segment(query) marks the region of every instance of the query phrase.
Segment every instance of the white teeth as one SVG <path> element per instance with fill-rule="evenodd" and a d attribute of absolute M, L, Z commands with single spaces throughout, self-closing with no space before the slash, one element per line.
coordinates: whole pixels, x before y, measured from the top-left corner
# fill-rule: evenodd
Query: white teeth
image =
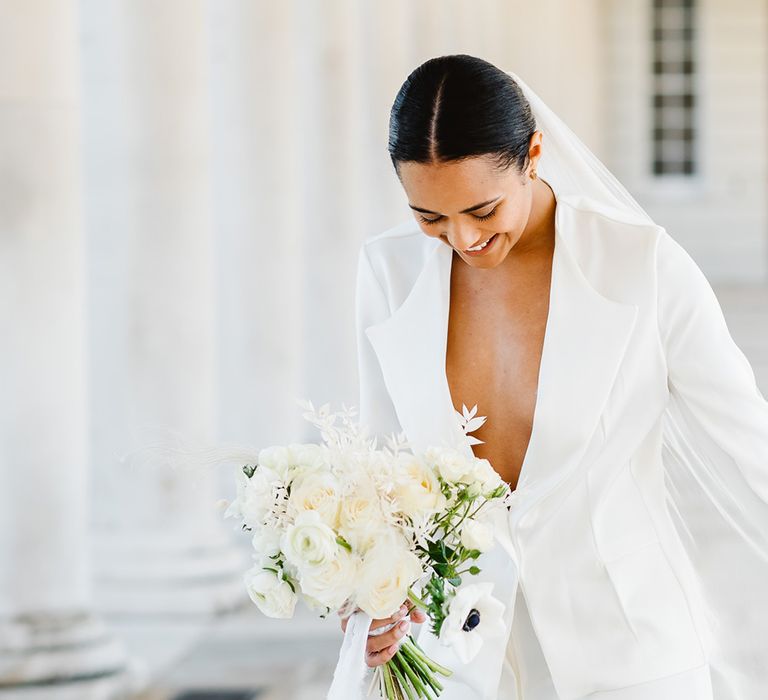
<path fill-rule="evenodd" d="M 486 246 L 490 242 L 490 238 L 489 240 L 478 246 L 465 249 L 468 251 L 475 251 L 480 250 Z"/>

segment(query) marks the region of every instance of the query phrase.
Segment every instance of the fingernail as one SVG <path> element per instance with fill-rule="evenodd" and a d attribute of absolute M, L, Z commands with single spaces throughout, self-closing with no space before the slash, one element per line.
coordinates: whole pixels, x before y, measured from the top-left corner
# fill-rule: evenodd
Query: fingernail
<path fill-rule="evenodd" d="M 399 630 L 404 633 L 408 628 L 409 626 L 409 621 L 407 620 L 403 620 L 399 625 Z"/>

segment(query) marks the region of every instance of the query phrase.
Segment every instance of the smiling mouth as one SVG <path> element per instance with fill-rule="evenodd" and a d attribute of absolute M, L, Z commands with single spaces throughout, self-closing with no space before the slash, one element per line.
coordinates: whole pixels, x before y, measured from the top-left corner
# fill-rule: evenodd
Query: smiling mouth
<path fill-rule="evenodd" d="M 464 250 L 464 252 L 473 252 L 481 250 L 487 246 L 495 237 L 498 234 L 495 234 L 484 242 L 476 246 L 471 247 Z"/>

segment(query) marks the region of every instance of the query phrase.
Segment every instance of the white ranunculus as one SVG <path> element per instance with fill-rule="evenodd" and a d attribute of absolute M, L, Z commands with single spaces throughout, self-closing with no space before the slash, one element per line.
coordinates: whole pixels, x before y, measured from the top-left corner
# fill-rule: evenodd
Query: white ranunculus
<path fill-rule="evenodd" d="M 338 527 L 338 520 L 340 501 L 340 486 L 335 476 L 328 472 L 321 471 L 306 473 L 298 476 L 292 485 L 290 497 L 288 503 L 288 513 L 296 518 L 300 513 L 308 511 L 315 511 L 328 526 L 334 529 Z"/>
<path fill-rule="evenodd" d="M 483 582 L 460 587 L 449 604 L 449 612 L 442 624 L 439 637 L 441 643 L 453 649 L 459 659 L 465 664 L 469 663 L 476 657 L 484 643 L 495 639 L 498 644 L 503 644 L 506 629 L 502 616 L 506 606 L 491 595 L 494 583 L 490 582 Z M 473 622 L 477 625 L 472 627 Z"/>
<path fill-rule="evenodd" d="M 397 507 L 401 512 L 413 519 L 419 519 L 439 511 L 445 506 L 445 498 L 440 489 L 440 483 L 433 469 L 420 457 L 407 452 L 400 452 L 398 456 L 397 467 L 393 494 L 395 498 Z"/>
<path fill-rule="evenodd" d="M 349 494 L 341 498 L 339 513 L 339 530 L 347 542 L 351 544 L 358 553 L 364 553 L 371 547 L 377 537 L 387 528 L 381 508 L 379 495 L 372 484 L 358 483 L 351 489 Z"/>
<path fill-rule="evenodd" d="M 339 547 L 336 541 L 336 533 L 321 518 L 317 511 L 308 510 L 299 514 L 294 522 L 283 534 L 281 540 L 281 549 L 288 561 L 298 568 L 322 565 L 334 559 L 338 555 Z"/>
<path fill-rule="evenodd" d="M 474 519 L 469 519 L 464 521 L 461 527 L 461 535 L 460 540 L 462 545 L 468 549 L 477 550 L 484 552 L 490 549 L 494 543 L 494 538 L 492 529 L 486 524 Z"/>
<path fill-rule="evenodd" d="M 435 465 L 441 477 L 446 481 L 452 483 L 467 483 L 473 479 L 473 474 L 474 468 L 473 461 L 457 450 L 449 447 L 431 446 L 424 451 L 426 460 Z"/>
<path fill-rule="evenodd" d="M 391 536 L 380 539 L 364 558 L 356 592 L 357 605 L 374 619 L 384 618 L 393 614 L 406 599 L 409 586 L 421 577 L 423 572 L 420 560 L 408 547 L 403 539 Z"/>
<path fill-rule="evenodd" d="M 320 604 L 336 610 L 353 594 L 360 565 L 360 558 L 344 548 L 340 548 L 336 557 L 319 566 L 306 566 L 301 568 L 299 572 L 299 579 L 302 593 Z"/>
<path fill-rule="evenodd" d="M 263 569 L 261 564 L 258 564 L 245 573 L 244 580 L 248 594 L 253 601 L 266 616 L 273 618 L 280 618 L 285 619 L 293 616 L 297 598 L 289 583 L 276 575 L 273 571 Z"/>

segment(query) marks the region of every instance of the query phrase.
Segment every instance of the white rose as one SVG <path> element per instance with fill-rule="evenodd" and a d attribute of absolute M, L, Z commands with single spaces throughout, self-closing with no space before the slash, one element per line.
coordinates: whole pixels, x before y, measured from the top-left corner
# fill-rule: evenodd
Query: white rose
<path fill-rule="evenodd" d="M 452 448 L 430 446 L 425 451 L 425 458 L 430 462 L 434 464 L 440 475 L 445 481 L 453 483 L 466 483 L 472 480 L 474 468 L 473 461 L 469 459 L 459 451 Z"/>
<path fill-rule="evenodd" d="M 318 512 L 314 511 L 304 511 L 298 515 L 295 521 L 283 534 L 281 538 L 281 549 L 288 561 L 298 568 L 305 566 L 315 566 L 324 564 L 336 557 L 339 549 L 336 539 L 336 532 L 323 522 Z"/>
<path fill-rule="evenodd" d="M 487 459 L 483 458 L 479 458 L 475 460 L 473 474 L 474 478 L 479 484 L 484 494 L 489 493 L 505 483 L 502 478 Z"/>
<path fill-rule="evenodd" d="M 378 534 L 386 527 L 381 509 L 379 496 L 372 484 L 366 485 L 357 484 L 352 490 L 350 494 L 341 499 L 339 514 L 339 528 L 346 541 L 352 545 L 357 552 L 364 553 L 370 548 Z"/>
<path fill-rule="evenodd" d="M 333 474 L 326 472 L 311 472 L 299 476 L 292 484 L 290 497 L 288 503 L 288 513 L 295 517 L 306 511 L 316 511 L 327 525 L 332 528 L 338 527 L 338 518 L 340 502 L 340 489 L 338 481 Z"/>
<path fill-rule="evenodd" d="M 340 548 L 336 557 L 320 566 L 305 566 L 300 571 L 299 576 L 302 593 L 313 601 L 336 611 L 353 593 L 358 574 L 361 559 L 344 548 Z"/>
<path fill-rule="evenodd" d="M 439 639 L 443 645 L 451 647 L 462 662 L 466 664 L 471 662 L 477 655 L 485 642 L 503 644 L 506 628 L 502 618 L 506 606 L 491 595 L 494 585 L 491 581 L 460 587 L 449 604 L 449 612 L 442 624 Z"/>
<path fill-rule="evenodd" d="M 249 596 L 253 601 L 266 616 L 274 618 L 291 618 L 294 613 L 297 596 L 288 582 L 279 577 L 273 572 L 262 568 L 260 563 L 245 573 L 244 580 Z"/>
<path fill-rule="evenodd" d="M 493 531 L 488 525 L 473 519 L 469 519 L 462 524 L 461 535 L 461 544 L 468 549 L 477 550 L 484 552 L 491 548 L 494 544 Z"/>
<path fill-rule="evenodd" d="M 323 468 L 326 464 L 326 449 L 323 445 L 319 445 L 314 443 L 292 443 L 288 447 L 292 457 L 292 462 L 294 469 L 300 472 L 315 471 Z"/>
<path fill-rule="evenodd" d="M 436 475 L 432 468 L 418 456 L 402 451 L 398 456 L 397 470 L 393 494 L 396 500 L 397 506 L 401 512 L 414 519 L 430 515 L 442 509 L 445 504 L 445 498 L 440 489 L 440 484 Z"/>
<path fill-rule="evenodd" d="M 407 546 L 403 540 L 390 537 L 379 540 L 364 558 L 356 592 L 356 600 L 359 607 L 375 619 L 385 618 L 394 613 L 406 599 L 409 587 L 422 576 L 423 572 L 420 560 Z"/>
<path fill-rule="evenodd" d="M 264 467 L 270 470 L 276 474 L 281 478 L 285 478 L 290 468 L 293 464 L 293 455 L 288 447 L 281 445 L 275 445 L 263 448 L 259 451 L 258 460 L 259 468 Z"/>

